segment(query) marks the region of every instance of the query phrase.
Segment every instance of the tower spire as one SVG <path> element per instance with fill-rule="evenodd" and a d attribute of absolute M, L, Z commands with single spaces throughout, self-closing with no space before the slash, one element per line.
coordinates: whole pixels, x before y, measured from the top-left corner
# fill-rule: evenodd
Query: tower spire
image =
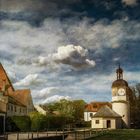
<path fill-rule="evenodd" d="M 123 79 L 123 70 L 120 66 L 120 62 L 118 65 L 118 69 L 116 70 L 117 76 L 117 80 L 122 79 Z"/>

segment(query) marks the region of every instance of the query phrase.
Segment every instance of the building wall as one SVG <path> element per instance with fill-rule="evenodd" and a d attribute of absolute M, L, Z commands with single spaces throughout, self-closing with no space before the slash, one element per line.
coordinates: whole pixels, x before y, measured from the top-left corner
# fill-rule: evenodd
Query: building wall
<path fill-rule="evenodd" d="M 27 115 L 27 108 L 23 106 L 19 106 L 14 104 L 8 103 L 7 112 L 7 116 L 23 116 Z"/>
<path fill-rule="evenodd" d="M 121 102 L 112 102 L 112 109 L 121 116 L 122 116 L 123 123 L 123 127 L 125 128 L 129 128 L 130 126 L 130 116 L 129 103 L 127 102 L 123 102 L 119 101 Z"/>
<path fill-rule="evenodd" d="M 114 129 L 121 128 L 121 119 L 119 118 L 92 118 L 91 124 L 91 128 L 96 128 L 94 129 L 103 128 L 107 128 L 107 120 L 110 120 L 111 126 L 109 129 Z M 96 123 L 97 120 L 99 120 L 99 124 Z"/>
<path fill-rule="evenodd" d="M 104 128 L 103 123 L 103 118 L 92 118 L 91 123 L 91 128 Z M 96 123 L 97 119 L 99 122 L 99 124 Z"/>
<path fill-rule="evenodd" d="M 34 111 L 34 107 L 32 99 L 31 94 L 29 95 L 27 100 L 28 100 L 26 105 L 27 107 L 27 114 L 28 114 Z"/>
<path fill-rule="evenodd" d="M 2 112 L 6 112 L 6 102 L 2 100 L 0 102 L 0 109 Z"/>
<path fill-rule="evenodd" d="M 91 121 L 92 118 L 91 117 L 97 112 L 84 112 L 84 121 Z"/>

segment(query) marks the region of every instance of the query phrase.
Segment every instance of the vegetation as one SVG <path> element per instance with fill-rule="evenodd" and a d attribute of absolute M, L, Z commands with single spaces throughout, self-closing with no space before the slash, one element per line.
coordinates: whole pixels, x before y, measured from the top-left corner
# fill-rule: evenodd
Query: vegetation
<path fill-rule="evenodd" d="M 27 116 L 11 116 L 13 117 L 8 117 L 6 120 L 6 131 L 29 131 L 30 129 L 31 121 L 30 123 L 30 118 Z"/>
<path fill-rule="evenodd" d="M 33 112 L 30 114 L 31 126 L 31 130 L 33 131 L 37 131 L 45 129 L 46 127 L 47 120 L 45 115 L 43 115 L 37 112 Z"/>
<path fill-rule="evenodd" d="M 140 138 L 140 130 L 113 130 L 111 131 L 110 131 L 104 135 L 96 137 L 89 139 L 90 140 L 139 140 Z"/>
<path fill-rule="evenodd" d="M 47 115 L 43 115 L 37 112 L 32 112 L 28 117 L 26 116 L 18 116 L 8 117 L 6 121 L 7 125 L 5 126 L 7 126 L 6 130 L 9 131 L 40 131 L 50 129 L 61 129 L 73 127 L 82 127 L 83 125 L 83 118 L 85 103 L 83 100 L 76 100 L 72 101 L 64 100 L 59 101 L 61 102 L 52 103 L 45 105 L 41 106 L 49 111 Z M 84 125 L 86 125 L 85 123 Z"/>
<path fill-rule="evenodd" d="M 86 103 L 82 100 L 77 100 L 69 101 L 64 99 L 59 102 L 47 104 L 44 106 L 47 106 L 47 108 L 50 114 L 54 112 L 54 111 L 58 111 L 61 116 L 65 116 L 67 118 L 74 121 L 72 122 L 75 123 L 81 123 L 83 121 L 83 117 L 85 105 Z"/>
<path fill-rule="evenodd" d="M 137 86 L 131 88 L 133 93 L 133 94 L 130 99 L 131 99 L 130 102 L 130 106 L 131 120 L 131 126 L 134 128 L 140 128 L 140 84 L 135 85 Z"/>

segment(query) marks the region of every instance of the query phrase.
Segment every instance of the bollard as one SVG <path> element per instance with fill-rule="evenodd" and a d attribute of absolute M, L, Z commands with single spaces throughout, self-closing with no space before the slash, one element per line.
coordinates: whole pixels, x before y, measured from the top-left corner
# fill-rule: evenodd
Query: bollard
<path fill-rule="evenodd" d="M 63 128 L 62 139 L 63 140 L 65 140 L 65 135 L 64 130 Z"/>
<path fill-rule="evenodd" d="M 77 134 L 75 129 L 75 140 L 77 140 Z"/>
<path fill-rule="evenodd" d="M 48 128 L 47 130 L 47 138 L 48 136 Z"/>
<path fill-rule="evenodd" d="M 84 140 L 85 140 L 86 136 L 85 129 L 84 130 Z"/>
<path fill-rule="evenodd" d="M 19 140 L 19 133 L 17 133 L 17 140 Z"/>
<path fill-rule="evenodd" d="M 33 133 L 32 131 L 31 140 L 33 140 Z"/>
<path fill-rule="evenodd" d="M 28 133 L 28 140 L 29 140 L 29 131 Z"/>
<path fill-rule="evenodd" d="M 39 137 L 38 132 L 37 130 L 37 132 L 37 140 L 38 140 Z"/>

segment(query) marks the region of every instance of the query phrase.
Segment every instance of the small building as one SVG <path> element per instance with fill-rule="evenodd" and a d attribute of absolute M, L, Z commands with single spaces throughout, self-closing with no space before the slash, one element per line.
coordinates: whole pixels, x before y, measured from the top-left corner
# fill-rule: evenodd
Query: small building
<path fill-rule="evenodd" d="M 92 118 L 102 106 L 106 105 L 110 107 L 111 108 L 112 107 L 111 103 L 107 102 L 91 102 L 91 103 L 86 105 L 85 107 L 84 116 L 84 121 L 91 121 Z"/>
<path fill-rule="evenodd" d="M 34 105 L 36 111 L 40 113 L 40 114 L 47 115 L 47 111 L 45 110 L 44 109 L 44 108 L 39 105 Z"/>
<path fill-rule="evenodd" d="M 92 117 L 91 126 L 93 128 L 104 128 L 117 129 L 121 128 L 121 119 L 122 117 L 111 109 L 109 106 L 105 105 L 106 106 L 101 107 L 96 114 Z"/>

